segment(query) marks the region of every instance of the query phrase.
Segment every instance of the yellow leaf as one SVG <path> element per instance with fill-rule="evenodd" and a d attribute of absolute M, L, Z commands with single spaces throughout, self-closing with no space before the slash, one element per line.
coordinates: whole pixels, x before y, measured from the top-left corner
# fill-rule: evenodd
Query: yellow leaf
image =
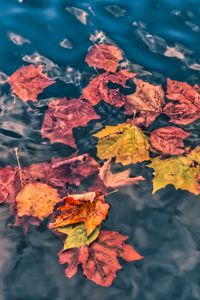
<path fill-rule="evenodd" d="M 165 187 L 170 184 L 174 185 L 175 188 L 178 189 L 186 190 L 196 195 L 200 195 L 200 184 L 198 181 L 198 177 L 200 173 L 200 147 L 196 147 L 196 148 L 186 155 L 174 156 L 166 159 L 162 159 L 158 157 L 154 158 L 148 166 L 149 167 L 154 169 L 153 189 L 153 193 L 160 189 Z"/>
<path fill-rule="evenodd" d="M 149 146 L 148 137 L 143 133 L 139 127 L 128 124 L 123 123 L 116 126 L 105 126 L 107 127 L 96 134 L 94 136 L 100 139 L 97 145 L 97 154 L 100 159 L 109 159 L 116 156 L 116 162 L 122 163 L 124 165 L 133 164 L 138 162 L 142 162 L 149 159 Z"/>
<path fill-rule="evenodd" d="M 57 203 L 61 201 L 61 200 L 58 194 L 57 190 L 46 184 L 38 182 L 34 183 L 29 183 L 26 185 L 24 187 L 18 194 L 16 198 L 17 208 L 18 217 L 29 216 L 35 217 L 41 220 L 50 215 L 53 211 L 54 207 Z"/>
<path fill-rule="evenodd" d="M 80 247 L 84 245 L 88 245 L 94 241 L 98 236 L 100 231 L 100 227 L 98 226 L 96 227 L 92 233 L 88 236 L 87 236 L 85 227 L 83 223 L 80 224 L 70 225 L 63 227 L 57 228 L 56 230 L 67 235 L 67 237 L 64 243 L 64 247 L 63 250 L 71 249 L 72 248 L 76 248 Z"/>

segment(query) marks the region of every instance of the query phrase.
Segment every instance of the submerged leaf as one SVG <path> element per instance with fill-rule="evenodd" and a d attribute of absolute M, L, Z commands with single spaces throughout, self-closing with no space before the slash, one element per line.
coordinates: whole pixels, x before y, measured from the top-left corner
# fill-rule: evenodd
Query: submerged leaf
<path fill-rule="evenodd" d="M 73 128 L 76 128 L 80 126 L 86 126 L 89 121 L 100 118 L 96 113 L 92 107 L 90 103 L 79 99 L 74 99 L 68 100 L 65 98 L 61 98 L 63 99 L 54 100 L 49 103 L 49 107 L 46 112 L 44 120 L 42 125 L 41 134 L 43 138 L 49 138 L 52 143 L 58 142 L 63 143 L 75 148 L 76 146 L 74 139 L 73 132 Z"/>
<path fill-rule="evenodd" d="M 59 255 L 59 260 L 61 264 L 68 264 L 68 265 L 65 271 L 66 276 L 70 278 L 76 274 L 78 265 L 81 264 L 83 269 L 83 273 L 86 277 L 94 282 L 99 285 L 107 287 L 111 285 L 113 281 L 116 276 L 116 272 L 122 268 L 118 260 L 118 256 L 129 262 L 134 261 L 141 260 L 143 257 L 130 245 L 124 243 L 129 238 L 117 232 L 109 231 L 101 231 L 101 232 L 97 240 L 88 246 L 84 246 L 80 248 L 76 248 L 60 252 Z"/>
<path fill-rule="evenodd" d="M 96 45 L 91 48 L 88 53 L 86 59 L 87 64 L 91 67 L 95 67 L 101 69 L 103 69 L 110 72 L 115 72 L 119 64 L 119 61 L 123 59 L 122 55 L 121 50 L 116 47 L 116 46 L 111 45 L 107 45 L 99 44 L 101 45 Z"/>
<path fill-rule="evenodd" d="M 189 137 L 189 133 L 188 133 L 182 129 L 174 126 L 168 126 L 166 127 L 160 128 L 153 131 L 150 136 L 150 142 L 154 149 L 158 150 L 164 154 L 177 155 L 182 154 L 185 152 L 183 140 Z"/>
<path fill-rule="evenodd" d="M 43 73 L 43 66 L 39 64 L 38 68 L 33 65 L 29 65 L 20 68 L 11 75 L 8 79 L 8 83 L 10 84 L 13 91 L 18 97 L 24 101 L 28 101 L 31 100 L 35 102 L 37 101 L 37 97 L 44 89 L 50 85 L 52 85 L 55 81 L 51 80 L 47 75 Z"/>
<path fill-rule="evenodd" d="M 200 195 L 200 183 L 199 179 L 200 169 L 200 147 L 198 146 L 193 150 L 186 155 L 175 156 L 169 157 L 171 158 L 162 159 L 158 157 L 152 159 L 152 162 L 147 167 L 154 169 L 153 189 L 153 193 L 160 189 L 165 187 L 170 184 L 174 185 L 175 188 L 178 189 L 186 190 L 196 195 Z"/>
<path fill-rule="evenodd" d="M 172 123 L 186 125 L 191 123 L 195 121 L 200 118 L 200 95 L 199 88 L 197 85 L 193 87 L 187 83 L 185 82 L 173 81 L 175 80 L 168 79 L 167 82 L 167 97 L 171 100 L 177 101 L 175 102 L 171 102 L 165 105 L 163 112 L 170 117 L 170 120 Z"/>
<path fill-rule="evenodd" d="M 149 159 L 149 145 L 147 136 L 144 135 L 139 127 L 128 124 L 123 123 L 116 126 L 105 126 L 107 127 L 94 135 L 96 137 L 100 139 L 97 145 L 97 154 L 100 159 L 109 159 L 116 156 L 116 162 L 122 163 L 124 165 L 133 164 L 138 162 L 142 162 Z"/>
<path fill-rule="evenodd" d="M 93 192 L 88 193 L 68 196 L 64 199 L 64 204 L 57 208 L 55 215 L 54 221 L 48 225 L 50 229 L 56 229 L 60 227 L 83 222 L 85 226 L 86 230 L 87 236 L 91 234 L 97 226 L 101 224 L 103 220 L 105 220 L 108 214 L 109 206 L 105 201 L 103 196 Z"/>
<path fill-rule="evenodd" d="M 38 182 L 36 183 L 30 183 L 24 186 L 24 188 L 16 195 L 17 210 L 18 217 L 29 216 L 35 217 L 41 220 L 50 215 L 53 211 L 56 204 L 61 201 L 61 200 L 58 194 L 57 190 L 43 183 Z"/>

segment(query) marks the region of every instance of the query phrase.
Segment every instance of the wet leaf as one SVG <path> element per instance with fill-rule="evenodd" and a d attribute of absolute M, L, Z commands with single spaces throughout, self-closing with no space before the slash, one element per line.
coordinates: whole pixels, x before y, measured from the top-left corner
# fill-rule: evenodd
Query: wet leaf
<path fill-rule="evenodd" d="M 137 184 L 138 183 L 142 180 L 144 180 L 144 177 L 140 176 L 129 178 L 131 171 L 130 169 L 121 172 L 113 173 L 112 174 L 111 167 L 111 160 L 107 160 L 99 170 L 99 176 L 102 180 L 104 184 L 106 187 L 117 188 L 133 184 Z"/>
<path fill-rule="evenodd" d="M 136 86 L 136 90 L 134 94 L 126 96 L 127 102 L 125 106 L 125 113 L 130 115 L 134 115 L 133 123 L 137 125 L 142 125 L 146 127 L 148 127 L 156 118 L 162 111 L 162 107 L 164 104 L 164 93 L 162 87 L 159 85 L 154 85 L 139 79 L 136 78 L 133 80 Z M 137 112 L 139 114 L 136 118 L 135 116 Z"/>
<path fill-rule="evenodd" d="M 124 165 L 133 164 L 138 162 L 142 162 L 149 159 L 149 145 L 147 136 L 144 135 L 139 127 L 128 124 L 123 123 L 116 126 L 105 126 L 107 127 L 94 135 L 96 137 L 100 139 L 97 145 L 97 156 L 101 159 L 109 159 L 116 156 L 116 162 L 122 163 Z"/>
<path fill-rule="evenodd" d="M 54 100 L 49 103 L 49 107 L 46 112 L 44 120 L 42 125 L 41 134 L 43 138 L 48 138 L 53 143 L 57 142 L 66 144 L 70 146 L 75 148 L 76 146 L 74 139 L 73 132 L 73 128 L 76 128 L 80 126 L 85 126 L 92 120 L 101 118 L 96 114 L 90 103 L 79 99 L 74 99 L 68 100 L 65 98 L 61 99 Z"/>
<path fill-rule="evenodd" d="M 103 220 L 105 220 L 108 214 L 109 206 L 105 201 L 103 196 L 98 194 L 99 193 L 91 192 L 90 193 L 80 194 L 67 196 L 64 200 L 64 204 L 58 208 L 55 213 L 55 218 L 53 222 L 49 224 L 49 229 L 56 229 L 56 228 L 83 222 L 85 226 L 86 230 L 87 236 L 91 234 L 97 226 L 101 224 Z"/>
<path fill-rule="evenodd" d="M 99 226 L 96 227 L 92 233 L 88 236 L 87 237 L 86 230 L 84 224 L 80 223 L 82 224 L 69 225 L 64 227 L 61 227 L 57 228 L 58 233 L 59 232 L 67 235 L 67 237 L 64 243 L 64 247 L 63 250 L 65 250 L 91 244 L 94 240 L 96 240 L 99 234 L 100 230 Z"/>
<path fill-rule="evenodd" d="M 109 231 L 101 231 L 99 236 L 97 240 L 88 246 L 83 246 L 80 248 L 76 248 L 65 251 L 59 252 L 59 260 L 61 264 L 68 264 L 65 273 L 68 278 L 72 277 L 76 274 L 78 265 L 81 264 L 83 269 L 83 273 L 86 277 L 94 282 L 99 285 L 107 287 L 111 285 L 113 281 L 116 276 L 116 272 L 122 268 L 118 260 L 118 257 L 122 258 L 128 262 L 140 260 L 143 258 L 131 245 L 125 244 L 125 241 L 129 238 L 117 232 Z"/>
<path fill-rule="evenodd" d="M 171 100 L 172 100 L 176 102 L 171 102 L 165 105 L 163 112 L 170 117 L 170 122 L 177 124 L 187 125 L 199 119 L 200 117 L 200 95 L 198 86 L 196 85 L 193 87 L 187 83 L 185 82 L 181 82 L 169 79 L 167 81 L 167 97 Z"/>
<path fill-rule="evenodd" d="M 165 187 L 171 183 L 176 189 L 186 190 L 196 195 L 200 195 L 200 183 L 199 179 L 200 169 L 200 147 L 198 146 L 193 150 L 189 153 L 187 155 L 173 156 L 169 158 L 163 159 L 159 157 L 153 158 L 151 163 L 147 167 L 154 169 L 153 189 L 153 193 L 160 189 Z"/>
<path fill-rule="evenodd" d="M 38 182 L 36 183 L 30 183 L 24 186 L 24 188 L 16 195 L 17 211 L 18 217 L 29 216 L 35 217 L 41 220 L 45 219 L 44 218 L 49 216 L 53 211 L 56 204 L 61 201 L 61 200 L 58 194 L 57 190 L 43 183 Z"/>
<path fill-rule="evenodd" d="M 29 66 L 24 66 L 20 68 L 11 75 L 7 80 L 9 84 L 10 84 L 13 91 L 18 97 L 24 101 L 28 101 L 30 100 L 36 102 L 38 94 L 39 94 L 47 87 L 53 84 L 55 81 L 51 80 L 44 72 L 43 74 L 43 66 L 39 64 L 38 68 L 33 65 L 27 65 Z"/>
<path fill-rule="evenodd" d="M 109 82 L 121 85 L 123 87 L 129 88 L 126 85 L 126 83 L 129 79 L 133 79 L 136 75 L 136 73 L 132 73 L 125 70 L 121 70 L 115 74 L 111 74 L 107 72 L 99 75 L 93 78 L 85 88 L 83 89 L 81 97 L 89 101 L 92 105 L 96 105 L 97 104 L 102 100 L 103 100 L 111 105 L 113 105 L 117 107 L 120 107 L 124 105 L 126 101 L 126 97 L 120 92 L 119 88 L 109 88 L 108 85 Z"/>
<path fill-rule="evenodd" d="M 96 45 L 91 48 L 90 49 L 86 57 L 86 63 L 91 67 L 95 67 L 101 69 L 103 69 L 109 72 L 116 72 L 120 60 L 122 60 L 122 54 L 121 50 L 116 47 L 117 46 L 99 44 L 101 45 Z"/>
<path fill-rule="evenodd" d="M 177 155 L 182 154 L 185 152 L 183 140 L 189 137 L 189 133 L 188 133 L 182 129 L 174 126 L 168 126 L 166 127 L 160 128 L 153 131 L 150 136 L 150 141 L 153 148 L 163 153 L 164 154 Z"/>

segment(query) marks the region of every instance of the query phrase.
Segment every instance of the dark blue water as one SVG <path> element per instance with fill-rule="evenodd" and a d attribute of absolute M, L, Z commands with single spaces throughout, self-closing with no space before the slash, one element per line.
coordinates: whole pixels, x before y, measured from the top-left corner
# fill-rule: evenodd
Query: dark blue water
<path fill-rule="evenodd" d="M 0 0 L 0 90 L 1 94 L 0 101 L 0 165 L 16 164 L 13 148 L 18 146 L 20 154 L 20 161 L 24 165 L 48 160 L 56 156 L 69 156 L 73 150 L 69 147 L 57 143 L 52 145 L 46 140 L 42 140 L 40 133 L 41 124 L 50 97 L 78 97 L 82 88 L 93 71 L 87 67 L 84 61 L 87 52 L 96 33 L 103 40 L 110 40 L 122 49 L 132 68 L 138 72 L 142 78 L 163 83 L 167 77 L 191 83 L 199 83 L 200 57 L 200 0 L 194 0 L 117 0 L 110 1 L 96 0 L 91 1 L 43 0 Z M 200 202 L 198 197 L 183 191 L 176 191 L 172 186 L 160 191 L 152 197 L 151 172 L 142 165 L 132 169 L 134 174 L 138 172 L 146 177 L 146 181 L 138 186 L 122 188 L 119 192 L 109 196 L 108 200 L 112 207 L 104 228 L 117 231 L 130 236 L 130 242 L 146 258 L 136 263 L 122 263 L 124 270 L 119 273 L 111 288 L 104 288 L 96 285 L 83 277 L 81 271 L 72 279 L 66 279 L 64 275 L 64 267 L 58 264 L 56 253 L 61 249 L 61 242 L 43 227 L 31 229 L 30 233 L 25 237 L 20 230 L 9 227 L 11 221 L 7 207 L 1 206 L 0 214 L 0 300 L 102 300 L 200 300 Z M 50 87 L 41 95 L 38 103 L 23 104 L 19 99 L 15 99 L 3 81 L 9 74 L 28 62 L 38 64 L 43 63 L 50 77 L 57 79 L 56 86 Z M 94 152 L 95 142 L 90 136 L 94 130 L 96 122 L 89 126 L 76 131 L 76 140 L 81 153 Z M 123 116 L 106 104 L 98 108 L 103 118 L 102 124 L 115 124 L 123 121 Z M 190 144 L 195 145 L 199 143 L 200 133 L 200 122 L 197 121 L 187 128 L 191 133 Z M 168 122 L 164 119 L 157 121 L 156 125 Z"/>

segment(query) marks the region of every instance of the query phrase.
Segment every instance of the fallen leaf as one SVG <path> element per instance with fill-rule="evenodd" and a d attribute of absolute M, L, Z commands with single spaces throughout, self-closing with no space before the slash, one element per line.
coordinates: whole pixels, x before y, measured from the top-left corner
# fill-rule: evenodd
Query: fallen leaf
<path fill-rule="evenodd" d="M 97 146 L 97 156 L 101 159 L 109 159 L 116 156 L 116 162 L 122 163 L 124 165 L 133 164 L 138 162 L 142 162 L 149 159 L 149 145 L 147 136 L 144 135 L 139 127 L 128 124 L 123 123 L 116 126 L 107 126 L 102 130 L 93 136 L 99 138 Z"/>
<path fill-rule="evenodd" d="M 131 95 L 126 96 L 125 113 L 129 115 L 134 115 L 134 119 L 133 120 L 134 124 L 138 125 L 142 125 L 146 127 L 150 126 L 153 121 L 155 120 L 158 115 L 162 113 L 162 107 L 164 104 L 164 92 L 161 86 L 162 85 L 154 85 L 139 79 L 136 78 L 133 80 L 136 86 L 136 92 Z M 137 112 L 139 114 L 136 118 L 135 116 Z"/>
<path fill-rule="evenodd" d="M 186 155 L 174 156 L 164 159 L 157 157 L 152 159 L 152 162 L 147 167 L 154 169 L 153 189 L 153 193 L 162 188 L 164 188 L 171 183 L 176 189 L 186 190 L 196 195 L 200 195 L 200 184 L 199 180 L 200 166 L 200 147 L 198 146 Z"/>
<path fill-rule="evenodd" d="M 144 180 L 144 177 L 140 176 L 134 177 L 129 177 L 131 172 L 131 170 L 129 169 L 121 172 L 113 173 L 112 174 L 111 167 L 111 160 L 107 160 L 99 170 L 99 176 L 102 180 L 106 187 L 117 188 L 133 184 L 137 184 L 138 183 L 142 180 Z"/>
<path fill-rule="evenodd" d="M 73 134 L 73 128 L 76 128 L 80 126 L 85 126 L 92 120 L 101 118 L 96 114 L 90 103 L 79 99 L 74 99 L 68 100 L 65 98 L 61 98 L 63 99 L 54 100 L 49 103 L 49 107 L 46 112 L 44 120 L 42 125 L 41 134 L 43 138 L 48 138 L 53 143 L 57 142 L 66 144 L 74 148 L 76 147 Z"/>
<path fill-rule="evenodd" d="M 36 183 L 30 183 L 24 186 L 22 190 L 18 193 L 16 197 L 17 209 L 17 213 L 19 217 L 28 216 L 35 217 L 41 220 L 42 220 L 46 217 L 47 217 L 53 212 L 55 205 L 61 201 L 61 200 L 58 194 L 57 190 L 43 183 L 38 182 Z"/>
<path fill-rule="evenodd" d="M 185 82 L 173 81 L 175 80 L 168 79 L 167 82 L 167 97 L 171 100 L 175 101 L 176 102 L 171 102 L 165 105 L 163 112 L 170 117 L 170 122 L 177 124 L 186 125 L 187 125 L 195 121 L 200 118 L 200 95 L 199 90 L 197 84 L 193 87 L 187 83 Z"/>
<path fill-rule="evenodd" d="M 99 193 L 92 192 L 88 193 L 68 196 L 64 199 L 64 203 L 62 206 L 58 207 L 55 213 L 55 217 L 54 221 L 49 224 L 49 228 L 55 230 L 56 228 L 79 223 L 83 222 L 85 226 L 86 230 L 87 236 L 90 235 L 101 222 L 106 219 L 109 209 L 109 205 L 105 201 L 103 196 L 98 194 Z"/>
<path fill-rule="evenodd" d="M 164 154 L 177 155 L 182 154 L 185 152 L 183 140 L 189 137 L 189 133 L 188 133 L 182 129 L 174 126 L 168 126 L 166 127 L 160 128 L 153 131 L 150 135 L 150 141 L 153 148 L 159 151 Z"/>
<path fill-rule="evenodd" d="M 99 234 L 100 230 L 99 226 L 96 227 L 92 233 L 88 236 L 87 237 L 86 230 L 84 224 L 81 223 L 81 224 L 70 225 L 62 227 L 60 227 L 56 229 L 57 231 L 66 235 L 67 235 L 67 238 L 65 239 L 64 246 L 63 250 L 65 250 L 91 244 L 94 240 L 96 240 Z"/>
<path fill-rule="evenodd" d="M 37 67 L 31 64 L 31 65 L 21 67 L 10 76 L 7 81 L 10 84 L 13 91 L 18 97 L 24 101 L 28 101 L 30 100 L 36 102 L 38 94 L 39 94 L 47 87 L 53 84 L 55 81 L 51 80 L 44 72 L 43 74 L 43 67 L 44 66 L 40 65 Z"/>
<path fill-rule="evenodd" d="M 120 92 L 119 88 L 109 88 L 108 85 L 109 82 L 121 85 L 123 87 L 127 88 L 126 83 L 129 79 L 133 79 L 136 75 L 136 73 L 132 73 L 127 71 L 128 70 L 121 70 L 115 74 L 111 74 L 107 72 L 99 75 L 93 78 L 85 88 L 83 89 L 81 98 L 88 100 L 92 105 L 96 105 L 97 104 L 102 100 L 103 100 L 111 105 L 113 105 L 117 107 L 120 107 L 124 105 L 126 101 L 126 97 Z"/>
<path fill-rule="evenodd" d="M 143 257 L 130 245 L 124 243 L 129 238 L 117 232 L 109 231 L 101 231 L 99 236 L 97 240 L 88 246 L 84 246 L 60 252 L 59 255 L 59 262 L 62 264 L 68 264 L 68 265 L 65 271 L 66 276 L 69 278 L 73 277 L 77 272 L 77 268 L 80 263 L 83 269 L 83 273 L 86 277 L 94 282 L 99 285 L 107 287 L 111 285 L 113 281 L 116 276 L 116 272 L 122 268 L 117 258 L 119 257 L 129 262 L 134 261 L 141 260 Z"/>
<path fill-rule="evenodd" d="M 96 45 L 91 48 L 90 49 L 86 57 L 86 63 L 91 67 L 95 67 L 101 69 L 103 69 L 110 72 L 116 72 L 116 70 L 119 64 L 119 61 L 123 59 L 121 50 L 116 47 L 116 46 L 111 45 L 107 45 L 99 44 L 101 45 Z"/>

